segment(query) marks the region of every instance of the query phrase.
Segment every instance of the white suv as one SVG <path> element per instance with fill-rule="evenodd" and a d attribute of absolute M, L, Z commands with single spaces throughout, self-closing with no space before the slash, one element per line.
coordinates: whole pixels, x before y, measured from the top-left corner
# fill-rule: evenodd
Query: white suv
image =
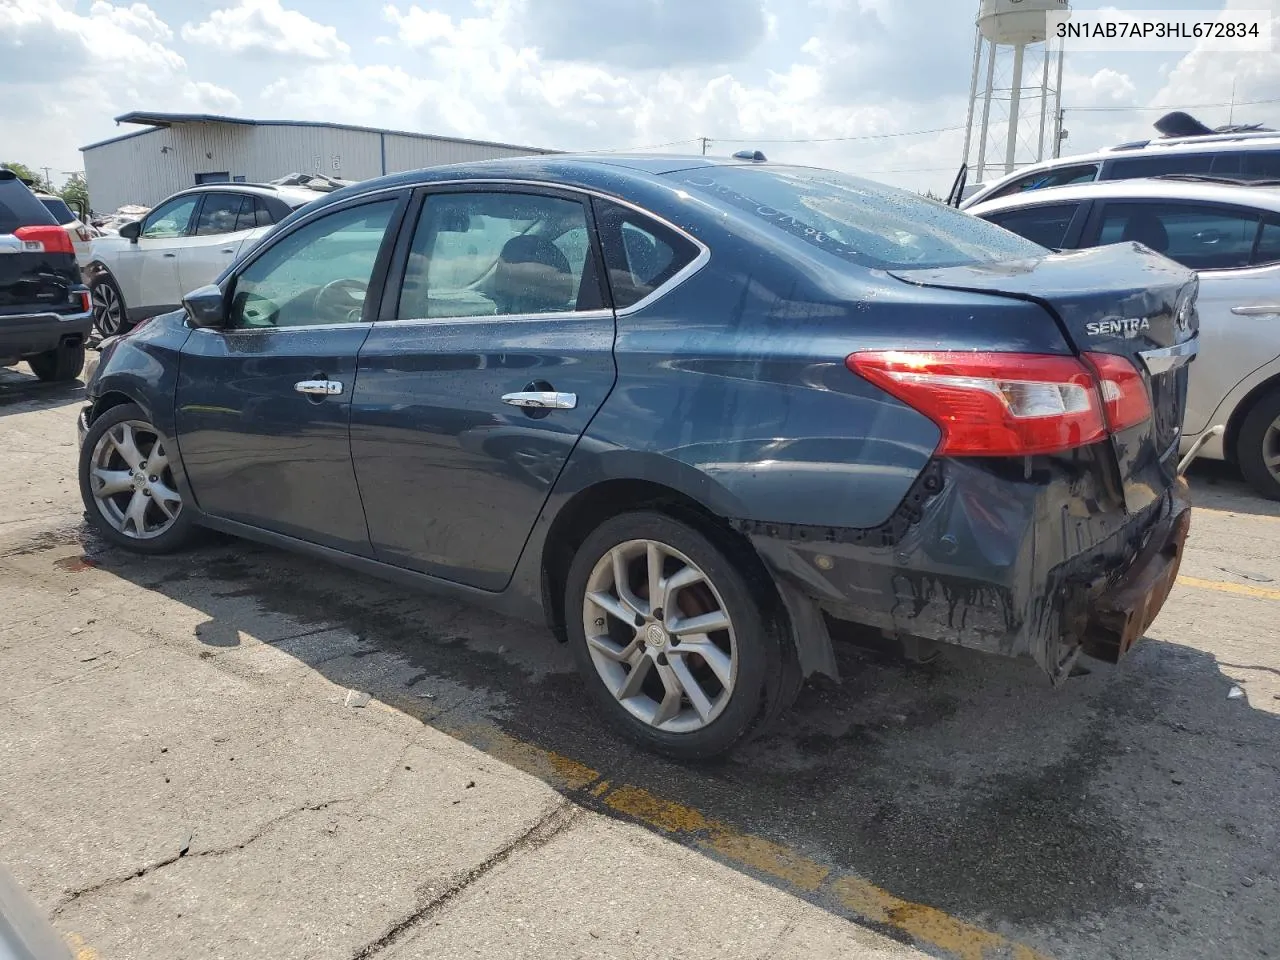
<path fill-rule="evenodd" d="M 79 259 L 91 292 L 96 326 L 101 336 L 112 336 L 147 318 L 179 308 L 183 294 L 213 281 L 239 256 L 294 210 L 324 195 L 308 188 L 270 185 L 223 183 L 200 186 L 177 193 L 154 207 L 141 221 L 125 224 L 116 235 L 105 235 L 92 241 Z"/>

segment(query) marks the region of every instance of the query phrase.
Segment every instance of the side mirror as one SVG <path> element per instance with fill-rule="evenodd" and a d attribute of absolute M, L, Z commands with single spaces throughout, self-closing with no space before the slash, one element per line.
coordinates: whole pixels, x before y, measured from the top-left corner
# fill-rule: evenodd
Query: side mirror
<path fill-rule="evenodd" d="M 136 244 L 142 227 L 142 221 L 132 221 L 122 225 L 119 229 L 119 235 Z"/>
<path fill-rule="evenodd" d="M 223 327 L 226 322 L 226 301 L 222 291 L 217 285 L 206 285 L 186 295 L 183 299 L 183 307 L 187 314 L 190 325 L 196 328 L 209 328 L 214 329 Z"/>

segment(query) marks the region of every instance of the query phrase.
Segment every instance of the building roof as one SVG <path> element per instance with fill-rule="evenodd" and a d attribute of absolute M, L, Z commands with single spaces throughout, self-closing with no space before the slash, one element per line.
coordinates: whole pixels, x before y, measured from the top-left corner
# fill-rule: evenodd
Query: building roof
<path fill-rule="evenodd" d="M 80 147 L 83 151 L 154 132 L 158 129 L 180 124 L 195 123 L 226 124 L 248 126 L 280 126 L 326 128 L 399 136 L 417 139 L 469 144 L 478 146 L 527 151 L 532 154 L 553 154 L 561 151 L 505 143 L 444 136 L 323 121 L 256 120 L 209 114 L 199 114 L 134 111 L 115 117 L 116 124 L 127 123 L 149 126 L 155 129 L 135 131 Z"/>

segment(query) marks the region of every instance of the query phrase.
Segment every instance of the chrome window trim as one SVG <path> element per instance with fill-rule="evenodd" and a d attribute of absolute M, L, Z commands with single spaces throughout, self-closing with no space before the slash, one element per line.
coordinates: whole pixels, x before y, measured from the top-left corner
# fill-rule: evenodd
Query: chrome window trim
<path fill-rule="evenodd" d="M 694 245 L 698 251 L 697 256 L 667 281 L 631 306 L 622 309 L 602 311 L 605 315 L 626 318 L 644 309 L 690 279 L 710 262 L 711 252 L 708 246 L 683 228 L 635 203 L 601 191 L 573 185 L 542 181 L 496 178 L 467 178 L 469 179 L 433 181 L 414 185 L 414 189 L 424 188 L 430 192 L 432 187 L 503 186 L 521 187 L 566 192 L 610 202 L 639 214 L 676 233 Z M 456 318 L 412 319 L 379 321 L 379 325 L 428 322 L 485 320 L 558 319 L 577 319 L 598 311 L 584 311 L 555 315 L 547 314 L 525 315 L 500 314 L 483 318 L 460 317 Z"/>
<path fill-rule="evenodd" d="M 372 329 L 373 323 L 361 321 L 348 323 L 297 325 L 261 327 L 221 328 L 195 327 L 195 331 L 225 336 L 236 335 L 257 335 L 267 333 L 308 332 L 335 330 Z"/>
<path fill-rule="evenodd" d="M 526 314 L 502 314 L 471 316 L 429 318 L 419 317 L 376 322 L 376 326 L 382 329 L 403 326 L 426 326 L 463 325 L 498 322 L 549 321 L 600 320 L 606 319 L 613 320 L 614 311 L 605 308 L 585 311 L 566 311 Z"/>

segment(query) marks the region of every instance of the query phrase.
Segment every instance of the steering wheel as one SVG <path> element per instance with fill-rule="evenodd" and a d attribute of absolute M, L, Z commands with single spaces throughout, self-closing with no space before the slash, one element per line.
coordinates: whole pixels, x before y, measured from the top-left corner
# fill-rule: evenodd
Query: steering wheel
<path fill-rule="evenodd" d="M 313 308 L 318 313 L 335 318 L 340 322 L 357 322 L 361 321 L 368 284 L 359 280 L 347 278 L 340 278 L 324 285 L 317 293 L 314 299 Z"/>

